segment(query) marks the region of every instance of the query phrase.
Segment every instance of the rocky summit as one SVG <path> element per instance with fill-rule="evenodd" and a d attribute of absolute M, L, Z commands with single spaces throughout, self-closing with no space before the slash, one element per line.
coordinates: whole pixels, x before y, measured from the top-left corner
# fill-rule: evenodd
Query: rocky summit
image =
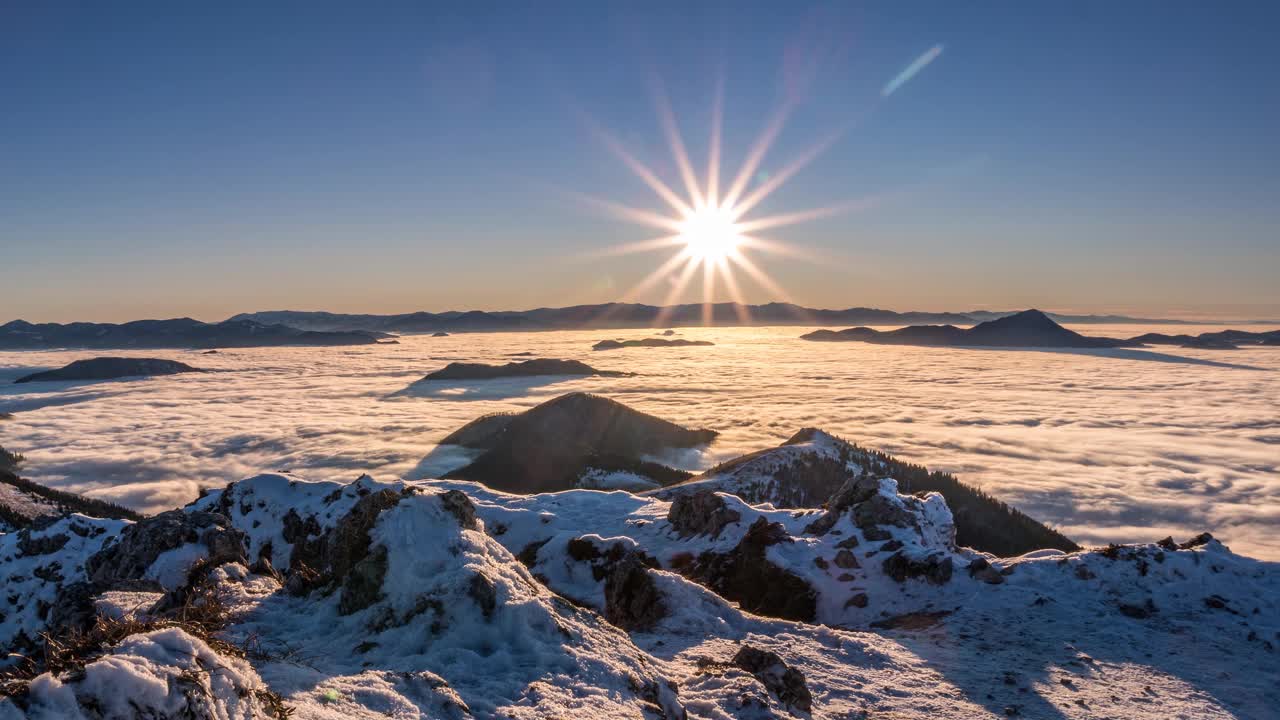
<path fill-rule="evenodd" d="M 581 487 L 653 488 L 687 479 L 691 474 L 644 458 L 670 448 L 685 448 L 710 443 L 718 434 L 709 430 L 692 430 L 635 410 L 608 398 L 584 393 L 570 393 L 551 400 L 519 414 L 488 415 L 468 424 L 441 440 L 441 445 L 457 445 L 481 452 L 470 464 L 448 473 L 448 477 L 478 481 L 495 488 L 513 492 L 545 492 Z"/>
<path fill-rule="evenodd" d="M 540 358 L 497 365 L 454 362 L 439 370 L 432 372 L 423 377 L 423 381 L 442 380 L 483 380 L 516 377 L 561 376 L 593 376 L 620 377 L 629 374 L 618 371 L 599 370 L 580 361 L 557 359 L 544 359 Z"/>
<path fill-rule="evenodd" d="M 941 494 L 902 495 L 893 479 L 864 476 L 846 481 L 820 508 L 780 510 L 704 488 L 671 499 L 582 490 L 515 496 L 466 481 L 318 483 L 271 473 L 236 482 L 178 510 L 135 521 L 69 514 L 0 536 L 0 571 L 8 599 L 0 625 L 0 642 L 12 652 L 0 673 L 0 718 L 545 718 L 549 717 L 656 718 L 1262 718 L 1276 704 L 1280 574 L 1272 564 L 1239 557 L 1211 537 L 1065 553 L 1054 549 L 1002 558 L 957 545 L 952 514 Z"/>

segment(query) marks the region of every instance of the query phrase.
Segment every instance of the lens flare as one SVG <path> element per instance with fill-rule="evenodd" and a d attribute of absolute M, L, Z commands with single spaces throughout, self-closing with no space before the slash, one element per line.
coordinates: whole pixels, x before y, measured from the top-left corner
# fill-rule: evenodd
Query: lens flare
<path fill-rule="evenodd" d="M 750 322 L 744 295 L 735 272 L 740 271 L 774 299 L 791 304 L 791 298 L 748 253 L 772 254 L 822 263 L 824 258 L 779 241 L 760 237 L 756 232 L 810 221 L 871 206 L 878 200 L 874 197 L 822 207 L 784 212 L 756 218 L 747 215 L 838 140 L 849 125 L 823 136 L 789 162 L 781 163 L 775 172 L 767 173 L 760 167 L 796 105 L 794 99 L 787 100 L 769 116 L 756 139 L 747 149 L 741 165 L 728 183 L 722 183 L 721 168 L 724 104 L 722 79 L 716 83 L 712 100 L 706 179 L 698 178 L 663 84 L 654 77 L 652 85 L 656 114 L 687 197 L 677 192 L 594 120 L 584 117 L 593 135 L 668 206 L 671 216 L 573 192 L 581 200 L 618 218 L 663 230 L 664 236 L 617 245 L 591 255 L 602 256 L 655 251 L 674 246 L 678 250 L 609 307 L 613 309 L 635 301 L 665 282 L 670 288 L 662 304 L 670 305 L 682 295 L 700 268 L 702 272 L 703 321 L 709 325 L 715 316 L 713 301 L 717 286 L 722 284 L 742 322 Z M 916 61 L 884 89 L 887 95 L 938 57 L 943 49 L 938 45 Z M 666 319 L 660 314 L 655 324 L 661 326 Z M 749 188 L 752 178 L 760 178 L 754 188 Z"/>
<path fill-rule="evenodd" d="M 734 220 L 733 214 L 725 208 L 714 206 L 708 206 L 696 209 L 685 218 L 681 226 L 680 238 L 685 242 L 687 252 L 693 257 L 708 265 L 718 264 L 733 253 L 741 242 L 741 237 Z"/>

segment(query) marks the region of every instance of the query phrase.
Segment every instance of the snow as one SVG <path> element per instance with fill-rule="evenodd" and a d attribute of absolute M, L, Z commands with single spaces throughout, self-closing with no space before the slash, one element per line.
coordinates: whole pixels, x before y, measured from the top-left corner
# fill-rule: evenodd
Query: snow
<path fill-rule="evenodd" d="M 625 471 L 610 471 L 597 468 L 587 468 L 578 478 L 575 484 L 577 488 L 584 489 L 607 490 L 626 490 L 635 492 L 658 488 L 658 484 L 649 478 L 639 474 Z"/>
<path fill-rule="evenodd" d="M 379 514 L 370 532 L 372 547 L 385 549 L 386 568 L 379 595 L 364 609 L 341 614 L 339 591 L 288 596 L 278 581 L 231 562 L 209 573 L 233 618 L 219 639 L 251 650 L 246 661 L 174 628 L 131 636 L 85 667 L 84 675 L 42 676 L 32 684 L 27 718 L 86 717 L 95 702 L 107 717 L 132 713 L 129 698 L 157 717 L 181 716 L 196 703 L 195 717 L 262 717 L 260 689 L 278 692 L 299 718 L 467 717 L 728 718 L 999 718 L 1012 711 L 1029 718 L 1269 718 L 1280 703 L 1280 572 L 1276 565 L 1236 555 L 1215 540 L 1182 550 L 1148 544 L 1074 553 L 1042 552 L 1001 559 L 953 546 L 952 517 L 940 495 L 902 496 L 891 479 L 880 482 L 880 499 L 911 517 L 905 527 L 882 526 L 890 540 L 872 540 L 845 513 L 824 536 L 804 533 L 820 511 L 777 510 L 726 494 L 718 496 L 741 517 L 716 536 L 681 537 L 666 520 L 672 503 L 660 497 L 594 489 L 518 497 L 462 481 L 380 482 L 364 475 L 355 482 L 313 481 L 279 473 L 254 476 L 197 501 L 195 509 L 225 512 L 247 538 L 249 559 L 269 548 L 274 567 L 287 572 L 300 526 L 309 538 L 334 526 L 364 495 L 393 489 L 399 502 Z M 669 569 L 679 555 L 731 551 L 760 517 L 781 526 L 790 540 L 767 547 L 767 558 L 812 584 L 818 595 L 817 623 L 755 617 Z M 80 525 L 61 549 L 31 558 L 19 552 L 17 533 L 0 534 L 0 578 L 21 596 L 22 611 L 5 613 L 5 638 L 42 629 L 36 601 L 52 602 L 57 583 L 31 584 L 31 570 L 58 559 L 68 582 L 83 577 L 83 562 L 128 523 L 71 516 L 30 535 L 38 539 Z M 567 550 L 573 539 L 645 553 L 665 568 L 647 571 L 667 612 L 651 626 L 628 633 L 604 620 L 606 580 Z M 803 673 L 814 701 L 811 715 L 785 705 L 753 676 L 730 662 L 744 643 L 774 653 Z M 952 578 L 938 585 L 919 577 L 896 581 L 882 565 L 898 552 L 911 559 L 950 559 Z M 132 590 L 104 593 L 97 601 L 100 611 L 117 617 L 139 612 L 159 595 Z M 146 574 L 164 584 L 178 578 L 200 551 L 185 545 L 160 556 Z M 477 527 L 465 528 L 440 500 L 446 490 L 462 490 L 476 506 Z M 882 629 L 872 625 L 908 613 L 941 613 L 920 629 Z M 858 567 L 836 567 L 837 545 L 851 541 Z M 14 703 L 0 701 L 0 720 L 25 716 Z M 985 576 L 966 569 L 979 558 L 993 567 Z M 853 593 L 866 593 L 866 608 L 846 604 Z"/>
<path fill-rule="evenodd" d="M 264 709 L 253 691 L 263 688 L 262 682 L 247 661 L 217 653 L 204 642 L 177 628 L 166 628 L 128 637 L 100 659 L 88 664 L 77 679 L 64 681 L 45 673 L 32 682 L 26 716 L 32 720 L 87 720 L 91 718 L 200 717 L 212 720 L 233 720 L 265 717 Z M 0 703 L 0 720 L 24 716 L 10 703 Z"/>
<path fill-rule="evenodd" d="M 57 600 L 62 585 L 85 579 L 84 562 L 102 547 L 105 540 L 118 533 L 129 521 L 98 519 L 74 514 L 60 519 L 41 529 L 27 529 L 17 532 L 0 533 L 0 586 L 4 593 L 5 603 L 0 608 L 0 649 L 16 651 L 30 641 L 34 641 L 44 627 L 44 610 Z M 46 552 L 28 552 L 23 550 L 42 550 L 34 545 L 45 543 L 56 545 L 63 537 L 65 542 L 53 550 Z M 7 659 L 0 655 L 0 666 Z"/>
<path fill-rule="evenodd" d="M 200 543 L 187 543 L 181 546 L 161 553 L 150 567 L 144 576 L 145 579 L 156 581 L 164 590 L 171 590 L 179 587 L 186 582 L 189 568 L 198 561 L 206 557 L 208 553 L 206 548 Z"/>

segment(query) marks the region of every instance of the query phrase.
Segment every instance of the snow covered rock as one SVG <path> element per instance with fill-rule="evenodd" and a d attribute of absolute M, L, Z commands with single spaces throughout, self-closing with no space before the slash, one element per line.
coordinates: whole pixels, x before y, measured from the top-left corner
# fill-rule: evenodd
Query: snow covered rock
<path fill-rule="evenodd" d="M 541 717 L 591 711 L 609 715 L 651 708 L 657 717 L 684 717 L 676 689 L 653 660 L 633 645 L 624 632 L 596 614 L 567 602 L 543 586 L 501 545 L 486 535 L 467 496 L 457 490 L 361 480 L 354 484 L 309 483 L 278 475 L 265 475 L 237 483 L 200 501 L 205 506 L 224 506 L 246 532 L 252 554 L 264 553 L 290 574 L 304 563 L 316 563 L 319 576 L 342 592 L 308 592 L 297 598 L 275 593 L 245 598 L 229 633 L 303 653 L 319 671 L 303 671 L 285 661 L 260 663 L 262 676 L 304 715 L 329 713 L 371 718 L 396 710 L 445 717 Z M 635 571 L 623 556 L 609 568 L 619 599 L 637 601 Z M 292 511 L 306 531 L 293 530 L 285 540 L 282 519 Z M 359 602 L 350 602 L 352 578 L 358 578 Z M 431 670 L 418 680 L 404 680 L 398 673 L 415 674 Z M 367 568 L 371 558 L 378 558 L 376 571 Z"/>
<path fill-rule="evenodd" d="M 0 592 L 4 602 L 0 607 L 0 648 L 17 652 L 32 650 L 38 637 L 51 623 L 62 625 L 74 622 L 77 606 L 84 593 L 80 591 L 86 580 L 85 563 L 110 539 L 115 537 L 128 521 L 106 520 L 72 515 L 15 532 L 0 533 Z M 0 656 L 0 666 L 7 659 Z"/>
<path fill-rule="evenodd" d="M 176 627 L 128 636 L 108 652 L 78 670 L 59 674 L 46 673 L 34 678 L 23 697 L 0 700 L 0 720 L 96 720 L 104 718 L 200 718 L 210 720 L 245 720 L 278 716 L 270 693 L 247 661 L 233 655 L 217 652 L 206 643 Z"/>
<path fill-rule="evenodd" d="M 802 577 L 769 559 L 766 552 L 771 545 L 795 542 L 780 523 L 771 523 L 764 517 L 759 517 L 748 529 L 736 546 L 728 552 L 703 551 L 684 572 L 689 577 L 706 586 L 724 598 L 737 602 L 744 610 L 773 617 L 813 622 L 818 614 L 816 605 L 818 593 L 812 585 Z"/>
<path fill-rule="evenodd" d="M 708 535 L 714 538 L 720 534 L 728 524 L 739 521 L 741 517 L 740 513 L 729 508 L 723 497 L 709 490 L 703 490 L 691 493 L 681 493 L 675 496 L 668 513 L 667 520 L 675 530 L 683 536 L 694 535 Z"/>
<path fill-rule="evenodd" d="M 646 493 L 669 501 L 683 494 L 711 491 L 725 492 L 741 498 L 748 504 L 790 509 L 826 507 L 828 513 L 815 520 L 809 531 L 821 535 L 831 527 L 839 513 L 852 506 L 870 500 L 872 504 L 861 507 L 858 518 L 860 527 L 896 525 L 910 518 L 897 512 L 898 504 L 886 504 L 877 499 L 880 480 L 894 479 L 899 489 L 908 494 L 941 493 L 954 516 L 957 543 L 1000 555 L 1015 555 L 1047 547 L 1070 551 L 1079 549 L 1072 541 L 1021 513 L 943 473 L 934 472 L 855 445 L 817 429 L 806 428 L 778 447 L 751 453 L 722 464 L 684 482 Z M 870 531 L 873 538 L 890 539 L 879 529 Z"/>
<path fill-rule="evenodd" d="M 717 492 L 673 501 L 621 492 L 576 491 L 515 496 L 466 482 L 311 482 L 273 473 L 235 483 L 180 511 L 186 518 L 128 532 L 129 523 L 72 516 L 26 533 L 0 533 L 0 581 L 15 592 L 0 627 L 10 638 L 58 631 L 62 618 L 150 616 L 155 623 L 98 647 L 77 669 L 47 672 L 0 706 L 0 717 L 90 717 L 121 699 L 102 695 L 109 683 L 138 692 L 142 717 L 264 717 L 286 705 L 296 718 L 545 718 L 819 718 L 898 717 L 914 720 L 1020 717 L 1266 718 L 1280 701 L 1280 572 L 1275 565 L 1239 557 L 1211 537 L 1068 553 L 1055 550 L 1002 558 L 959 547 L 950 536 L 954 518 L 940 495 L 901 495 L 894 480 L 859 477 L 824 509 L 778 510 Z M 133 589 L 101 592 L 84 571 L 89 558 L 101 553 L 120 577 L 180 583 L 162 596 Z M 175 611 L 203 607 L 219 621 L 184 629 Z M 125 534 L 150 564 L 115 558 Z M 241 560 L 215 565 L 228 547 L 239 547 Z M 755 612 L 810 618 L 804 622 L 762 617 Z"/>
<path fill-rule="evenodd" d="M 229 526 L 231 521 L 224 515 L 211 512 L 172 510 L 140 521 L 127 527 L 100 552 L 89 558 L 86 568 L 89 580 L 102 588 L 115 588 L 143 582 L 152 582 L 167 590 L 176 587 L 186 581 L 186 570 L 198 558 L 206 558 L 214 564 L 245 561 L 243 533 Z"/>

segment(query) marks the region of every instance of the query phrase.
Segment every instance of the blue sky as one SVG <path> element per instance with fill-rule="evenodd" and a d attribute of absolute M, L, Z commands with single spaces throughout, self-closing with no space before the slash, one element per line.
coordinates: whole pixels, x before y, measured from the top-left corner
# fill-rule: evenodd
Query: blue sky
<path fill-rule="evenodd" d="M 795 301 L 811 305 L 943 309 L 1039 307 L 1264 317 L 1280 316 L 1280 141 L 1280 86 L 1274 39 L 1280 7 L 1269 3 L 603 3 L 101 3 L 11 2 L 0 5 L 0 276 L 4 289 L 3 320 L 109 320 L 186 315 L 215 320 L 240 311 L 282 308 L 385 312 L 557 305 L 617 299 L 664 260 L 662 253 L 601 258 L 591 253 L 655 233 L 597 212 L 563 192 L 574 190 L 657 211 L 663 204 L 593 136 L 583 118 L 593 118 L 674 187 L 680 184 L 653 107 L 652 78 L 662 79 L 698 169 L 704 168 L 714 87 L 724 81 L 724 175 L 731 175 L 773 111 L 789 97 L 799 103 L 760 169 L 775 172 L 831 130 L 848 126 L 837 142 L 758 209 L 764 215 L 875 197 L 869 208 L 775 231 L 770 235 L 819 259 L 756 256 Z M 891 79 L 935 45 L 944 52 L 886 98 L 881 91 Z M 770 301 L 775 293 L 743 280 L 749 301 Z M 666 293 L 663 283 L 640 300 L 659 301 Z M 682 300 L 701 297 L 696 281 Z"/>

